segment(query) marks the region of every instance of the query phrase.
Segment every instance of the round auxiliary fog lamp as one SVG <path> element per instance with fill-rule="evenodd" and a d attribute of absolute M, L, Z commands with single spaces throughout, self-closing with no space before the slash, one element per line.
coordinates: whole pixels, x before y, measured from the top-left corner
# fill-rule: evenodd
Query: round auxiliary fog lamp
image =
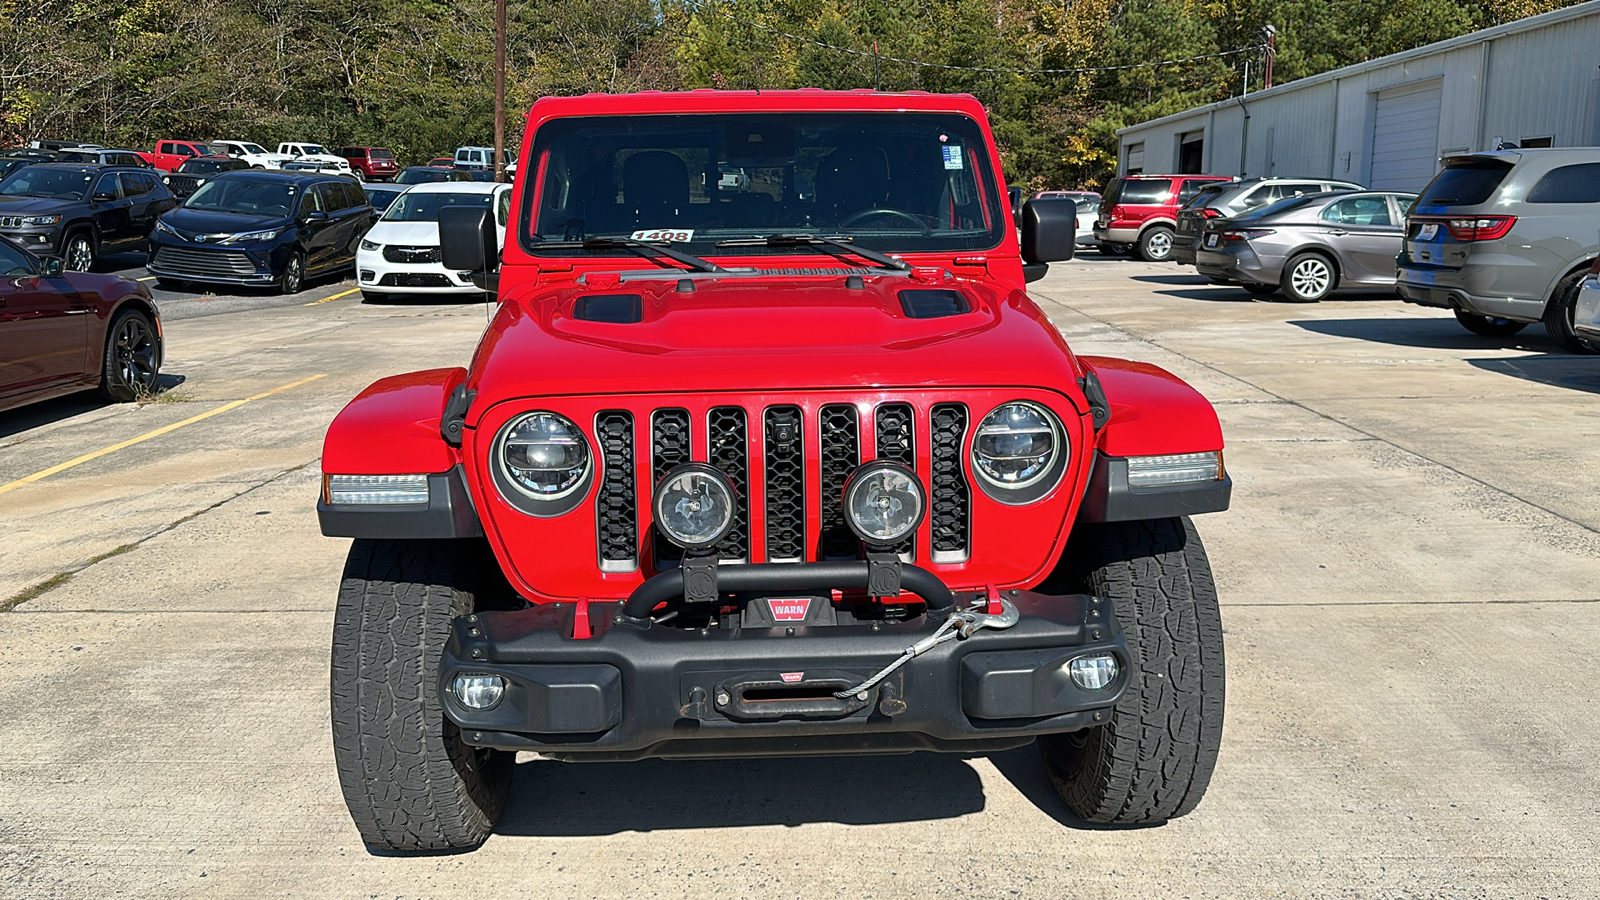
<path fill-rule="evenodd" d="M 895 545 L 915 533 L 925 516 L 927 505 L 924 490 L 915 473 L 900 464 L 877 460 L 857 468 L 847 481 L 843 496 L 846 520 L 851 530 L 869 546 L 886 547 Z"/>
<path fill-rule="evenodd" d="M 652 506 L 655 526 L 673 543 L 689 551 L 705 550 L 713 547 L 725 537 L 735 524 L 736 497 L 733 485 L 721 471 L 705 463 L 688 463 L 674 467 L 662 478 L 655 491 Z"/>

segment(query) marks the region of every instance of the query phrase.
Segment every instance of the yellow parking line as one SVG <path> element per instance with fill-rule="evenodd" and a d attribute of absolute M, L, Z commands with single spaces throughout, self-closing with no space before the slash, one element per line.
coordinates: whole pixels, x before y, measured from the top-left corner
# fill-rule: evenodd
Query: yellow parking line
<path fill-rule="evenodd" d="M 239 400 L 232 401 L 209 411 L 67 461 L 0 486 L 0 495 L 7 492 L 108 454 L 165 434 L 257 400 L 297 387 L 326 376 L 327 373 L 321 373 Z"/>
<path fill-rule="evenodd" d="M 318 305 L 324 303 L 354 294 L 359 292 L 361 288 L 352 289 L 305 304 L 304 306 Z"/>

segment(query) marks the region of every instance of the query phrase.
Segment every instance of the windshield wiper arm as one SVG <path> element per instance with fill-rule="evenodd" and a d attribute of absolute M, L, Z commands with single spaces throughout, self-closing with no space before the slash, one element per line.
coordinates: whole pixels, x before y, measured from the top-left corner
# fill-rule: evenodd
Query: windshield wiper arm
<path fill-rule="evenodd" d="M 667 258 L 681 263 L 698 272 L 719 273 L 726 271 L 708 260 L 656 243 L 631 239 L 598 237 L 580 241 L 555 241 L 536 244 L 534 248 L 540 250 L 570 250 L 599 251 L 615 249 L 623 249 L 632 251 L 648 258 Z"/>
<path fill-rule="evenodd" d="M 810 234 L 774 234 L 762 238 L 734 239 L 719 241 L 713 245 L 717 248 L 752 246 L 764 246 L 770 248 L 800 247 L 805 246 L 824 247 L 853 254 L 877 264 L 881 268 L 899 271 L 910 271 L 910 264 L 873 250 L 856 246 L 851 242 Z"/>

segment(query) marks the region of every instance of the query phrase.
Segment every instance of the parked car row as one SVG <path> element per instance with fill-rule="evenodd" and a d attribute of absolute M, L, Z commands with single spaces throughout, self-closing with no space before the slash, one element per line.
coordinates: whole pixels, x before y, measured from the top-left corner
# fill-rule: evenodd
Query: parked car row
<path fill-rule="evenodd" d="M 395 178 L 402 170 L 392 150 L 380 147 L 348 146 L 329 149 L 319 143 L 282 142 L 274 153 L 253 142 L 237 140 L 203 141 L 162 139 L 150 151 L 108 148 L 96 144 L 48 140 L 34 141 L 31 147 L 0 151 L 0 159 L 7 159 L 7 168 L 14 169 L 29 163 L 14 160 L 79 162 L 87 164 L 150 167 L 172 174 L 190 160 L 202 158 L 227 158 L 242 161 L 247 167 L 350 175 L 361 181 L 387 181 Z M 453 156 L 435 157 L 427 165 L 467 171 L 494 171 L 494 149 L 489 147 L 469 146 L 458 148 Z M 517 168 L 513 151 L 503 151 L 506 172 L 514 173 Z"/>

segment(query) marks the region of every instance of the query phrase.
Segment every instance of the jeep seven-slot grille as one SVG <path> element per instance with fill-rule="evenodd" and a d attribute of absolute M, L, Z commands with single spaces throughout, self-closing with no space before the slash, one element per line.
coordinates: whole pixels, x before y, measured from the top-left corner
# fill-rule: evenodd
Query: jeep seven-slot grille
<path fill-rule="evenodd" d="M 766 553 L 769 561 L 801 561 L 805 559 L 805 509 L 804 420 L 802 410 L 795 406 L 774 406 L 765 411 L 764 461 Z"/>
<path fill-rule="evenodd" d="M 962 450 L 967 421 L 967 409 L 959 404 L 942 404 L 932 407 L 930 418 L 931 446 L 931 471 L 930 516 L 934 562 L 965 560 L 969 551 L 970 491 L 962 466 Z"/>
<path fill-rule="evenodd" d="M 597 520 L 602 570 L 631 570 L 637 567 L 637 547 L 638 523 L 635 478 L 635 461 L 632 414 L 625 411 L 607 411 L 597 414 L 595 428 L 603 466 L 603 475 L 597 499 Z"/>
<path fill-rule="evenodd" d="M 821 526 L 820 547 L 822 558 L 856 558 L 859 554 L 859 541 L 846 523 L 842 503 L 843 492 L 846 482 L 860 461 L 859 435 L 856 408 L 850 405 L 827 405 L 820 409 L 820 482 L 819 486 Z"/>
<path fill-rule="evenodd" d="M 747 423 L 744 409 L 740 407 L 717 407 L 710 410 L 708 417 L 708 442 L 711 464 L 726 475 L 735 489 L 736 502 L 732 526 L 727 536 L 716 547 L 718 554 L 721 559 L 738 560 L 748 559 L 749 516 Z"/>
<path fill-rule="evenodd" d="M 887 403 L 877 407 L 875 417 L 876 459 L 898 463 L 915 472 L 916 468 L 915 449 L 915 421 L 912 406 L 904 403 Z M 914 558 L 915 538 L 910 536 L 892 547 L 893 551 L 907 558 Z"/>
<path fill-rule="evenodd" d="M 842 498 L 845 482 L 862 461 L 861 426 L 855 404 L 841 403 L 822 406 L 811 420 L 797 404 L 764 407 L 718 406 L 705 413 L 707 462 L 724 472 L 740 495 L 733 529 L 716 550 L 727 561 L 760 558 L 775 562 L 858 558 L 861 544 L 845 522 Z M 642 467 L 645 450 L 634 447 L 635 417 L 645 417 L 645 411 L 602 410 L 595 418 L 596 453 L 604 467 L 595 510 L 601 567 L 607 571 L 631 571 L 638 566 L 640 505 L 669 469 L 694 459 L 692 432 L 702 425 L 684 408 L 662 408 L 649 412 L 648 476 Z M 906 402 L 888 402 L 871 412 L 874 440 L 871 457 L 903 464 L 928 480 L 932 562 L 963 562 L 969 555 L 971 496 L 961 454 L 968 420 L 967 408 L 959 403 L 938 404 L 922 413 Z M 682 551 L 657 533 L 650 542 L 657 568 L 669 567 L 682 558 Z M 923 414 L 929 417 L 931 471 L 918 467 L 916 431 Z M 808 438 L 820 449 L 817 484 L 810 484 L 807 473 Z M 763 530 L 752 532 L 751 503 L 761 503 Z M 759 459 L 750 459 L 751 422 L 756 422 Z M 818 517 L 818 532 L 808 533 L 807 509 L 814 504 Z M 895 548 L 900 554 L 914 554 L 916 542 L 912 537 Z M 756 473 L 760 475 L 758 495 L 749 493 Z"/>

